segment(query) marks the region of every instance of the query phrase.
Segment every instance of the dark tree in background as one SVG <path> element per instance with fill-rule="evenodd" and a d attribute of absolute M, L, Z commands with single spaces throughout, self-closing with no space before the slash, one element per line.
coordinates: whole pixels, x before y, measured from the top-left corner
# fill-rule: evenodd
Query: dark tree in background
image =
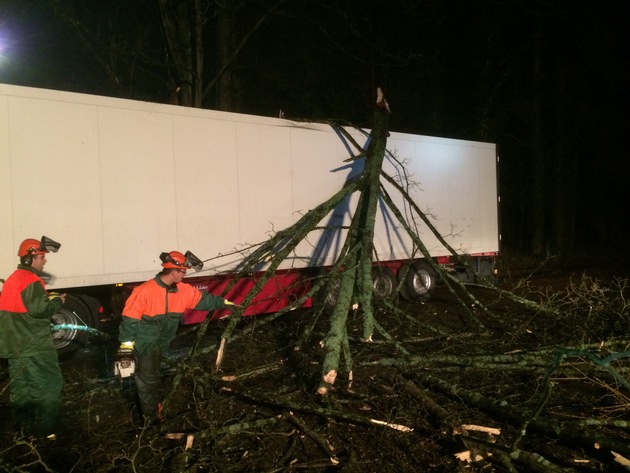
<path fill-rule="evenodd" d="M 390 130 L 493 142 L 499 146 L 502 242 L 505 253 L 572 255 L 577 252 L 626 252 L 627 202 L 625 187 L 627 180 L 628 78 L 625 49 L 627 16 L 622 2 L 586 0 L 567 2 L 488 0 L 465 2 L 450 0 L 339 1 L 309 0 L 108 0 L 35 0 L 31 2 L 0 0 L 0 82 L 264 115 L 301 119 L 341 119 L 369 128 L 374 89 L 382 87 L 391 105 Z"/>
<path fill-rule="evenodd" d="M 202 103 L 202 89 L 204 50 L 203 43 L 203 25 L 204 21 L 198 0 L 159 0 L 160 18 L 167 56 L 167 63 L 172 73 L 172 84 L 170 88 L 173 92 L 169 102 L 186 106 L 200 107 Z"/>

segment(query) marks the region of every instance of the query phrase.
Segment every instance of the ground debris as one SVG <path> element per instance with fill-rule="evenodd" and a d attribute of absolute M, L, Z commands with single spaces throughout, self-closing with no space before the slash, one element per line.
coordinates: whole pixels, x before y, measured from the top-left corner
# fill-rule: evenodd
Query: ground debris
<path fill-rule="evenodd" d="M 431 303 L 398 302 L 396 312 L 379 307 L 379 324 L 391 340 L 375 332 L 373 343 L 350 342 L 354 364 L 350 382 L 338 383 L 323 397 L 316 395 L 324 354 L 320 343 L 326 327 L 312 326 L 312 337 L 295 350 L 295 342 L 310 323 L 308 309 L 287 314 L 231 342 L 219 372 L 214 369 L 216 350 L 191 362 L 183 357 L 164 368 L 164 379 L 168 386 L 164 425 L 146 426 L 140 422 L 130 380 L 122 383 L 113 378 L 106 364 L 113 347 L 101 342 L 61 365 L 65 376 L 63 424 L 56 441 L 45 444 L 24 439 L 12 431 L 8 416 L 1 417 L 0 471 L 180 472 L 334 471 L 371 473 L 490 471 L 503 472 L 555 471 L 628 471 L 630 454 L 630 394 L 624 382 L 630 372 L 628 331 L 595 331 L 605 325 L 590 312 L 573 312 L 571 321 L 529 311 L 477 287 L 475 295 L 509 322 L 499 325 L 483 318 L 484 334 L 475 337 L 465 315 L 448 292 L 438 289 Z M 351 313 L 347 322 L 350 333 L 361 333 L 360 314 Z M 2 414 L 9 412 L 6 374 L 0 389 Z M 218 345 L 222 327 L 208 328 L 208 345 Z M 196 334 L 183 330 L 174 349 L 185 347 Z M 570 283 L 572 275 L 556 279 L 556 290 Z M 339 370 L 337 377 L 350 381 L 350 373 Z M 255 322 L 245 319 L 238 323 L 250 326 Z"/>

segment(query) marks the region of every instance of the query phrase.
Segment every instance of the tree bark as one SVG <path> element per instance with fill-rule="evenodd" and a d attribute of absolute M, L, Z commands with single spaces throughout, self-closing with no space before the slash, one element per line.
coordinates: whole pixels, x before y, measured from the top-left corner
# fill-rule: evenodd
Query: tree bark
<path fill-rule="evenodd" d="M 346 329 L 347 316 L 355 295 L 360 303 L 364 319 L 364 338 L 370 341 L 374 327 L 372 297 L 372 262 L 374 230 L 377 207 L 380 196 L 380 174 L 385 153 L 388 133 L 388 120 L 389 108 L 379 88 L 374 115 L 374 125 L 371 135 L 371 139 L 366 155 L 366 166 L 362 177 L 361 196 L 348 235 L 347 248 L 357 248 L 356 257 L 346 259 L 347 266 L 342 275 L 338 301 L 331 318 L 331 326 L 325 341 L 325 357 L 323 362 L 322 379 L 317 392 L 321 395 L 326 395 L 329 389 L 335 382 L 341 361 L 340 356 L 341 352 L 348 354 L 345 358 L 347 372 L 351 371 L 349 358 L 348 337 Z M 355 282 L 358 278 L 358 289 L 355 293 Z"/>
<path fill-rule="evenodd" d="M 519 426 L 530 419 L 529 413 L 523 411 L 500 400 L 487 397 L 481 394 L 466 390 L 430 374 L 415 372 L 412 377 L 431 389 L 481 409 L 496 418 L 503 419 Z M 571 424 L 566 424 L 554 419 L 535 418 L 528 423 L 528 429 L 555 438 L 559 438 L 571 443 L 578 443 L 586 448 L 592 448 L 597 444 L 600 448 L 617 452 L 626 456 L 630 455 L 630 444 L 620 439 L 612 438 L 594 431 L 578 430 Z"/>
<path fill-rule="evenodd" d="M 532 82 L 533 86 L 531 120 L 532 129 L 531 150 L 532 161 L 531 170 L 532 180 L 530 198 L 532 225 L 532 251 L 535 256 L 545 254 L 546 248 L 545 240 L 547 207 L 546 198 L 546 182 L 545 147 L 543 129 L 543 99 L 542 68 L 541 64 L 542 58 L 542 34 L 541 18 L 536 18 L 536 29 L 534 36 L 534 61 L 532 75 Z"/>
<path fill-rule="evenodd" d="M 199 0 L 159 0 L 159 6 L 168 55 L 167 66 L 174 74 L 174 82 L 171 94 L 171 103 L 191 107 L 201 107 L 203 96 L 202 91 L 204 50 L 203 45 L 203 27 L 204 21 Z"/>

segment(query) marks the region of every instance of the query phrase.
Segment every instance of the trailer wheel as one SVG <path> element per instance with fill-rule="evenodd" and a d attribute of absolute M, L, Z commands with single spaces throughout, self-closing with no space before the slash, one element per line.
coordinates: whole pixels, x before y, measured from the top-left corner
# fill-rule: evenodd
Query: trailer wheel
<path fill-rule="evenodd" d="M 372 271 L 373 291 L 376 296 L 383 299 L 392 299 L 396 294 L 397 280 L 395 275 L 390 268 L 384 266 L 382 267 L 375 267 Z"/>
<path fill-rule="evenodd" d="M 391 269 L 387 267 L 375 267 L 372 272 L 372 276 L 373 292 L 377 297 L 385 299 L 390 299 L 397 296 L 396 289 L 398 283 L 395 275 Z M 319 293 L 317 299 L 318 304 L 324 304 L 326 310 L 330 311 L 334 309 L 338 303 L 339 292 L 340 288 L 340 277 L 327 287 L 322 288 Z M 327 272 L 323 272 L 322 275 L 328 274 Z"/>
<path fill-rule="evenodd" d="M 424 301 L 429 300 L 437 282 L 437 276 L 433 268 L 426 261 L 417 261 L 404 266 L 400 269 L 398 281 L 400 286 L 400 294 L 404 299 L 414 301 Z"/>
<path fill-rule="evenodd" d="M 66 324 L 80 326 L 87 326 L 98 329 L 100 325 L 100 321 L 97 313 L 92 310 L 87 302 L 80 296 L 67 294 L 64 305 L 52 317 L 52 324 L 57 325 Z M 55 330 L 53 333 L 53 343 L 57 351 L 59 357 L 63 359 L 71 356 L 79 349 L 86 346 L 88 341 L 89 336 L 87 332 L 74 328 Z"/>
<path fill-rule="evenodd" d="M 338 303 L 341 280 L 341 275 L 337 275 L 336 279 L 327 283 L 320 287 L 313 297 L 313 305 L 317 307 L 322 307 L 327 312 L 332 311 Z M 311 284 L 315 284 L 321 281 L 321 279 L 331 277 L 331 271 L 320 267 L 311 277 Z"/>

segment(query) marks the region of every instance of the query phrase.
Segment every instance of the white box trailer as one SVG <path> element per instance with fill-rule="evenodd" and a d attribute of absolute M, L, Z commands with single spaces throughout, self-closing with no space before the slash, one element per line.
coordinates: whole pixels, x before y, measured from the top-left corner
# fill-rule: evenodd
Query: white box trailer
<path fill-rule="evenodd" d="M 355 150 L 328 124 L 303 122 L 0 84 L 0 278 L 7 278 L 18 264 L 17 249 L 22 240 L 45 235 L 63 244 L 59 253 L 50 259 L 46 269 L 55 275 L 48 289 L 68 291 L 140 282 L 154 277 L 160 266 L 159 253 L 172 250 L 189 250 L 208 262 L 197 278 L 228 274 L 243 257 L 238 251 L 268 238 L 270 233 L 288 227 L 309 210 L 326 200 L 361 170 L 362 161 L 345 162 Z M 499 249 L 496 166 L 496 150 L 494 144 L 394 133 L 388 139 L 388 150 L 398 159 L 386 158 L 385 171 L 395 175 L 408 174 L 413 181 L 412 194 L 418 206 L 432 216 L 434 224 L 452 247 L 463 254 L 484 257 L 495 255 Z M 419 257 L 412 242 L 396 219 L 381 209 L 376 229 L 375 244 L 379 262 L 392 266 Z M 333 265 L 339 240 L 329 235 L 311 235 L 281 267 L 285 270 Z M 419 234 L 432 257 L 443 258 L 450 254 L 426 226 L 420 225 Z M 335 210 L 327 219 L 346 226 L 353 214 L 354 198 Z M 356 130 L 348 130 L 363 145 L 368 136 Z"/>

